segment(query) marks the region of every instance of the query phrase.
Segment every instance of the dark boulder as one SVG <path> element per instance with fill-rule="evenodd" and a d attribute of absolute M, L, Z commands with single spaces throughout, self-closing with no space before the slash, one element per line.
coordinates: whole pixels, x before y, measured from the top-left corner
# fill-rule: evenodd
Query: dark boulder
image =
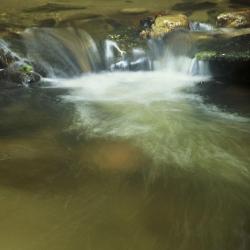
<path fill-rule="evenodd" d="M 35 83 L 39 82 L 41 78 L 40 75 L 34 72 L 33 68 L 30 63 L 23 60 L 15 53 L 10 50 L 5 42 L 1 41 L 0 44 L 0 88 L 12 88 L 24 86 L 33 86 L 36 84 Z"/>
<path fill-rule="evenodd" d="M 146 38 L 150 38 L 157 39 L 162 38 L 172 31 L 180 29 L 184 29 L 189 30 L 189 21 L 187 16 L 180 14 L 176 14 L 178 15 L 160 15 L 155 18 L 155 20 L 151 19 L 149 19 L 148 20 L 149 22 L 146 23 L 144 18 L 141 22 L 141 26 L 143 23 L 145 27 L 146 25 L 146 28 L 141 31 L 140 36 L 145 39 Z M 150 23 L 150 20 L 152 21 L 152 24 Z M 149 26 L 151 24 L 151 26 L 147 27 L 148 25 Z"/>
<path fill-rule="evenodd" d="M 231 82 L 248 85 L 250 88 L 250 81 L 249 83 L 250 75 L 250 34 L 249 34 L 239 36 L 225 39 L 218 39 L 210 41 L 199 46 L 200 51 L 196 55 L 196 59 L 204 61 L 209 61 L 210 69 L 214 77 L 222 81 Z"/>
<path fill-rule="evenodd" d="M 248 8 L 246 9 L 245 9 L 238 11 L 229 12 L 220 14 L 217 18 L 217 25 L 220 27 L 239 28 L 241 28 L 250 27 L 250 9 Z"/>
<path fill-rule="evenodd" d="M 11 64 L 7 67 L 6 68 L 1 70 L 0 73 L 0 83 L 1 87 L 9 88 L 25 86 L 33 86 L 36 84 L 35 83 L 39 82 L 41 78 L 39 74 L 35 73 L 32 66 L 23 62 L 19 61 Z"/>
<path fill-rule="evenodd" d="M 29 8 L 24 10 L 24 12 L 31 12 L 29 13 L 36 12 L 55 12 L 62 11 L 79 10 L 86 9 L 86 6 L 78 5 L 69 4 L 63 3 L 57 3 L 49 2 L 45 4 L 37 7 Z"/>

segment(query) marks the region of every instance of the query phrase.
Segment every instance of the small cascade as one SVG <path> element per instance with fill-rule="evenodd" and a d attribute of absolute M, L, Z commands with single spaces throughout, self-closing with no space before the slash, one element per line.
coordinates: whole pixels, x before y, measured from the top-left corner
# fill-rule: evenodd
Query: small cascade
<path fill-rule="evenodd" d="M 115 68 L 115 64 L 117 61 L 117 59 L 120 60 L 119 65 L 121 69 L 128 69 L 127 67 L 128 63 L 125 60 L 125 56 L 126 52 L 121 50 L 116 42 L 111 40 L 106 40 L 105 42 L 104 51 L 104 55 L 106 68 L 108 68 L 112 70 Z"/>
<path fill-rule="evenodd" d="M 209 32 L 214 30 L 214 27 L 210 24 L 198 22 L 191 22 L 190 25 L 190 30 L 194 32 Z"/>
<path fill-rule="evenodd" d="M 152 63 L 154 70 L 158 70 L 165 71 L 169 73 L 173 73 L 186 75 L 197 76 L 206 76 L 206 77 L 210 75 L 209 71 L 209 67 L 207 62 L 199 61 L 196 59 L 191 57 L 190 54 L 192 54 L 193 46 L 193 42 L 189 32 L 183 31 L 177 31 L 172 33 L 168 36 L 166 40 L 149 40 L 148 45 L 150 54 L 152 59 Z"/>
<path fill-rule="evenodd" d="M 135 71 L 146 70 L 150 70 L 152 69 L 151 64 L 151 62 L 145 51 L 141 48 L 133 48 L 128 55 L 125 51 L 124 51 L 120 49 L 118 44 L 115 41 L 107 40 L 105 42 L 105 51 L 104 49 L 105 61 L 106 69 L 108 69 L 112 71 Z"/>
<path fill-rule="evenodd" d="M 12 51 L 9 47 L 8 43 L 5 41 L 1 39 L 0 40 L 0 50 L 4 51 L 3 52 L 2 55 L 6 55 L 5 61 L 6 59 L 7 61 L 13 59 L 20 61 L 21 61 L 21 57 L 16 53 Z M 2 67 L 4 66 L 2 65 L 0 65 L 0 70 L 1 68 Z"/>
<path fill-rule="evenodd" d="M 165 39 L 150 39 L 147 44 L 147 49 L 137 48 L 132 49 L 129 53 L 127 53 L 120 49 L 119 44 L 113 41 L 107 40 L 105 43 L 105 52 L 104 50 L 106 70 L 115 71 L 165 71 L 166 74 L 170 73 L 194 76 L 203 76 L 208 77 L 210 76 L 209 63 L 205 61 L 200 61 L 190 56 L 192 54 L 193 46 L 193 41 L 189 32 L 181 30 L 179 31 L 173 32 Z"/>
<path fill-rule="evenodd" d="M 23 39 L 27 52 L 27 57 L 35 63 L 37 67 L 44 75 L 52 77 L 70 77 L 79 75 L 85 72 L 98 72 L 101 68 L 101 59 L 96 45 L 93 39 L 84 31 L 71 28 L 65 29 L 28 29 L 23 34 Z"/>
<path fill-rule="evenodd" d="M 209 63 L 207 61 L 199 60 L 197 58 L 193 58 L 195 59 L 192 59 L 191 64 L 189 70 L 189 74 L 190 74 L 194 76 L 198 75 L 201 76 L 205 76 L 209 77 L 210 75 Z"/>
<path fill-rule="evenodd" d="M 205 76 L 209 76 L 209 68 L 207 63 L 193 59 L 190 52 L 193 48 L 192 39 L 189 32 L 181 30 L 170 33 L 166 39 L 153 39 L 149 40 L 146 47 L 135 47 L 125 52 L 116 41 L 110 40 L 105 40 L 100 47 L 85 31 L 72 28 L 56 29 L 49 28 L 35 29 L 27 29 L 22 35 L 22 42 L 26 50 L 25 57 L 29 59 L 33 63 L 35 70 L 45 77 L 50 78 L 69 78 L 81 76 L 84 73 L 107 71 L 161 71 L 170 72 L 176 74 Z M 193 24 L 196 30 L 203 28 L 202 24 Z"/>

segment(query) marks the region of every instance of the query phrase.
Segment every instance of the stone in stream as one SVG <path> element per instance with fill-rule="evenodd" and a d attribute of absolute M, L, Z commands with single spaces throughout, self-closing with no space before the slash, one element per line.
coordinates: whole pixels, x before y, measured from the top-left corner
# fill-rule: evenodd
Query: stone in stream
<path fill-rule="evenodd" d="M 13 88 L 21 86 L 28 86 L 35 85 L 35 83 L 39 82 L 41 78 L 40 75 L 33 71 L 33 67 L 28 63 L 21 59 L 20 57 L 10 50 L 4 42 L 0 43 L 0 88 Z"/>
<path fill-rule="evenodd" d="M 26 9 L 24 9 L 24 12 L 51 12 L 64 11 L 77 10 L 81 10 L 86 9 L 86 6 L 78 5 L 69 4 L 63 3 L 59 3 L 47 2 L 49 3 L 40 6 Z"/>
<path fill-rule="evenodd" d="M 1 70 L 0 73 L 0 87 L 3 88 L 9 88 L 25 86 L 35 86 L 35 83 L 39 82 L 41 78 L 39 74 L 35 73 L 32 66 L 23 62 L 14 62 L 16 63 L 11 64 L 6 68 Z"/>
<path fill-rule="evenodd" d="M 250 27 L 250 10 L 249 8 L 244 10 L 229 12 L 220 14 L 217 18 L 217 25 L 220 27 L 239 28 Z"/>
<path fill-rule="evenodd" d="M 125 8 L 120 11 L 122 14 L 135 15 L 143 14 L 148 12 L 148 10 L 144 8 Z"/>
<path fill-rule="evenodd" d="M 156 17 L 153 24 L 152 23 L 151 27 L 144 30 L 139 35 L 143 38 L 162 38 L 169 33 L 177 29 L 189 29 L 189 21 L 186 15 L 178 14 L 176 15 L 161 15 Z"/>
<path fill-rule="evenodd" d="M 63 18 L 62 19 L 59 23 L 59 25 L 67 23 L 69 23 L 77 21 L 84 21 L 84 20 L 86 21 L 95 19 L 99 18 L 103 18 L 103 16 L 99 14 L 89 13 L 79 13 L 71 15 L 70 15 Z"/>
<path fill-rule="evenodd" d="M 52 27 L 56 26 L 57 22 L 58 21 L 54 18 L 46 18 L 48 19 L 43 19 L 38 21 L 37 24 L 39 27 Z"/>
<path fill-rule="evenodd" d="M 246 34 L 238 36 L 229 38 L 219 38 L 205 42 L 202 42 L 198 47 L 200 51 L 194 56 L 198 59 L 197 60 L 209 62 L 210 68 L 213 76 L 221 80 L 228 82 L 234 82 L 239 84 L 241 83 L 250 86 L 249 82 L 250 76 L 249 67 L 250 69 L 250 34 Z"/>
<path fill-rule="evenodd" d="M 190 11 L 205 10 L 213 8 L 217 6 L 217 4 L 216 3 L 207 1 L 203 2 L 195 3 L 192 1 L 193 2 L 178 3 L 173 6 L 172 9 L 178 11 Z"/>
<path fill-rule="evenodd" d="M 1 48 L 0 49 L 0 69 L 2 69 L 8 67 L 8 65 L 9 65 L 14 62 L 18 60 L 18 58 L 15 54 L 8 50 L 7 50 L 3 47 Z"/>

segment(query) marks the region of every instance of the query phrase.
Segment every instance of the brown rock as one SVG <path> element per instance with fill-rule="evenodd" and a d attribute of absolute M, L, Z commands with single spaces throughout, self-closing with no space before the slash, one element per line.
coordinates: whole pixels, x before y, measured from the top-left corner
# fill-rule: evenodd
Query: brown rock
<path fill-rule="evenodd" d="M 148 12 L 148 10 L 143 8 L 124 8 L 126 9 L 122 9 L 120 12 L 123 14 L 132 15 L 136 15 L 143 14 L 147 12 Z"/>
<path fill-rule="evenodd" d="M 177 29 L 189 29 L 189 21 L 187 17 L 187 16 L 180 14 L 178 15 L 165 15 L 156 17 L 154 24 L 152 24 L 151 28 L 147 30 L 142 31 L 140 35 L 144 38 L 158 38 L 163 37 L 170 32 L 171 32 Z"/>
<path fill-rule="evenodd" d="M 241 28 L 250 27 L 250 9 L 246 9 L 244 10 L 239 11 L 224 13 L 220 14 L 217 18 L 217 25 L 220 27 L 239 28 Z"/>

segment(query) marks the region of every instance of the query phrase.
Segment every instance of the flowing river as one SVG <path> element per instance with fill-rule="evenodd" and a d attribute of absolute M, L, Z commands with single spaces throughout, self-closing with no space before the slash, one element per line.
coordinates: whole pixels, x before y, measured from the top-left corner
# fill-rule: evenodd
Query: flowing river
<path fill-rule="evenodd" d="M 227 87 L 224 99 L 230 99 L 230 105 L 209 100 L 202 90 L 211 84 L 213 78 L 207 65 L 173 50 L 175 39 L 163 48 L 157 44 L 149 44 L 149 52 L 135 47 L 132 58 L 126 59 L 117 42 L 106 40 L 101 49 L 85 31 L 46 29 L 28 29 L 22 35 L 22 45 L 13 43 L 7 45 L 19 52 L 25 49 L 26 57 L 37 62 L 37 66 L 48 74 L 39 88 L 28 88 L 4 91 L 0 97 L 0 249 L 12 250 L 182 250 L 246 250 L 250 248 L 250 103 L 237 103 L 238 96 L 246 99 L 250 97 L 249 90 L 239 87 Z M 133 67 L 139 66 L 143 68 L 135 71 Z M 116 53 L 121 53 L 117 62 Z"/>

